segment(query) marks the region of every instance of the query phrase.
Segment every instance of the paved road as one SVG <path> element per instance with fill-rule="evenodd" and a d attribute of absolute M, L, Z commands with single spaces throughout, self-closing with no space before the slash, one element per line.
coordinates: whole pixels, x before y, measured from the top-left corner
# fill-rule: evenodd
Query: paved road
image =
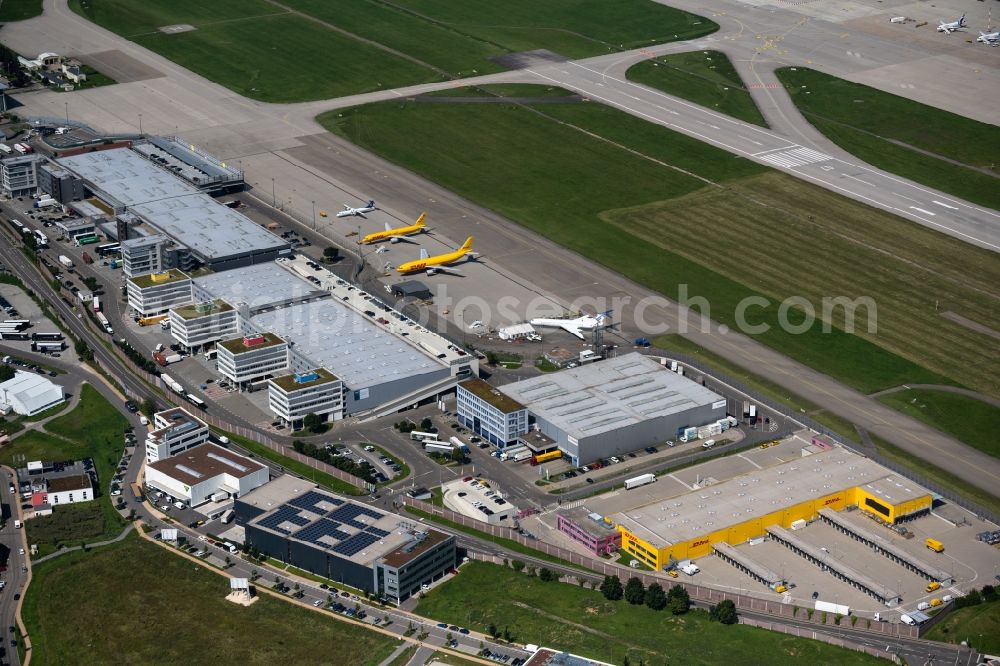
<path fill-rule="evenodd" d="M 15 617 L 19 601 L 14 597 L 23 595 L 28 576 L 24 567 L 28 555 L 20 555 L 21 549 L 25 548 L 23 530 L 14 528 L 14 521 L 20 517 L 19 502 L 20 495 L 11 495 L 6 491 L 14 477 L 3 470 L 0 474 L 0 483 L 2 495 L 3 526 L 0 530 L 0 548 L 6 549 L 9 554 L 6 562 L 7 570 L 0 575 L 5 584 L 0 594 L 0 654 L 6 651 L 5 661 L 15 665 L 20 663 L 16 647 L 10 644 L 16 637 L 8 628 L 16 623 Z"/>

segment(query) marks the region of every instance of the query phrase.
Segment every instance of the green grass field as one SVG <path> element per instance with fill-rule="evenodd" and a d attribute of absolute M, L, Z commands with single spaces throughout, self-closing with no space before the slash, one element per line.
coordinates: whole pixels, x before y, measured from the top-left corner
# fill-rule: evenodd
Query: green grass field
<path fill-rule="evenodd" d="M 744 83 L 725 54 L 715 51 L 697 51 L 684 53 L 671 54 L 643 61 L 629 68 L 626 75 L 629 80 L 654 88 L 747 122 L 766 127 L 767 123 L 753 100 Z"/>
<path fill-rule="evenodd" d="M 13 466 L 22 466 L 26 461 L 39 460 L 59 461 L 89 457 L 93 459 L 98 478 L 97 499 L 90 503 L 57 508 L 52 515 L 34 518 L 27 523 L 29 543 L 39 545 L 38 555 L 43 556 L 55 550 L 58 544 L 68 546 L 111 538 L 119 534 L 124 526 L 124 521 L 114 508 L 107 489 L 124 449 L 123 433 L 128 421 L 107 400 L 90 385 L 83 383 L 80 395 L 80 402 L 73 410 L 48 422 L 44 427 L 44 432 L 30 431 L 18 436 L 0 451 L 0 462 Z"/>
<path fill-rule="evenodd" d="M 0 3 L 0 22 L 6 22 L 17 21 L 35 17 L 41 15 L 43 10 L 42 4 L 42 0 L 2 0 Z"/>
<path fill-rule="evenodd" d="M 36 566 L 24 603 L 24 617 L 32 640 L 33 663 L 42 664 L 201 664 L 272 664 L 280 661 L 292 664 L 353 664 L 375 666 L 398 645 L 398 640 L 336 621 L 286 602 L 264 596 L 248 609 L 224 601 L 229 589 L 229 580 L 131 535 L 124 542 L 85 553 L 72 553 Z"/>
<path fill-rule="evenodd" d="M 845 150 L 874 166 L 984 206 L 1000 209 L 1000 182 L 995 157 L 1000 149 L 1000 135 L 993 126 L 865 86 L 827 75 L 811 69 L 798 67 L 777 69 L 776 73 L 797 106 L 818 130 Z"/>
<path fill-rule="evenodd" d="M 934 315 L 935 302 L 985 324 L 1000 328 L 1000 267 L 991 254 L 732 155 L 688 137 L 599 104 L 469 105 L 393 102 L 338 111 L 319 117 L 328 129 L 674 299 L 684 284 L 690 295 L 706 297 L 714 320 L 735 327 L 737 307 L 743 298 L 761 294 L 770 300 L 769 308 L 749 310 L 748 322 L 767 324 L 771 329 L 757 336 L 761 342 L 867 393 L 906 383 L 962 383 L 997 394 L 1000 360 L 982 356 L 991 341 L 987 337 Z M 877 302 L 877 334 L 868 334 L 866 310 L 858 310 L 857 336 L 842 332 L 844 308 L 834 308 L 829 317 L 835 326 L 826 333 L 818 323 L 800 335 L 780 329 L 778 303 L 792 295 L 803 295 L 821 315 L 823 297 L 874 297 Z M 801 322 L 802 312 L 793 308 L 787 317 L 792 324 Z M 481 168 L 484 157 L 489 155 L 490 169 Z"/>
<path fill-rule="evenodd" d="M 1000 655 L 1000 602 L 991 602 L 955 610 L 930 630 L 924 638 L 943 642 L 956 643 L 967 641 L 982 654 Z"/>
<path fill-rule="evenodd" d="M 1000 457 L 1000 438 L 996 435 L 1000 425 L 1000 409 L 989 404 L 966 396 L 937 391 L 920 389 L 910 389 L 878 397 L 880 401 L 922 421 L 994 457 Z"/>
<path fill-rule="evenodd" d="M 584 57 L 647 44 L 698 37 L 719 29 L 713 21 L 646 0 L 620 0 L 612 5 L 601 0 L 549 0 L 541 6 L 528 0 L 516 0 L 500 5 L 484 0 L 463 3 L 424 1 L 391 2 L 379 0 L 331 3 L 320 0 L 288 0 L 271 4 L 262 0 L 239 0 L 148 2 L 141 0 L 70 0 L 71 8 L 88 19 L 245 96 L 268 102 L 308 101 L 505 70 L 491 59 L 509 52 L 547 48 L 571 57 Z M 195 30 L 167 35 L 158 28 L 176 24 L 195 25 Z"/>
<path fill-rule="evenodd" d="M 710 622 L 706 612 L 694 612 L 678 617 L 621 601 L 608 601 L 597 591 L 554 582 L 549 583 L 490 564 L 472 562 L 462 567 L 460 574 L 451 581 L 431 591 L 418 604 L 416 613 L 483 632 L 491 622 L 501 629 L 509 628 L 515 641 L 564 649 L 580 655 L 620 665 L 626 656 L 633 665 L 643 662 L 649 666 L 668 664 L 732 664 L 740 661 L 739 655 L 766 655 L 770 665 L 807 663 L 848 665 L 880 663 L 876 659 L 807 639 L 787 636 L 740 625 L 727 626 Z"/>

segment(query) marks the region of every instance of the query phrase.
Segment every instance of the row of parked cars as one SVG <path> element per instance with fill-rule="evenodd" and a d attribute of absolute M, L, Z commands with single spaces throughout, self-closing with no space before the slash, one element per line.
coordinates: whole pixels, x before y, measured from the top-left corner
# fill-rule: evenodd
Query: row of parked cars
<path fill-rule="evenodd" d="M 480 654 L 481 657 L 494 661 L 498 663 L 509 664 L 509 666 L 521 666 L 528 660 L 521 658 L 510 659 L 510 655 L 499 653 L 495 653 L 488 649 L 483 649 Z"/>
<path fill-rule="evenodd" d="M 1000 544 L 1000 530 L 996 531 L 985 531 L 977 534 L 977 539 L 990 545 Z"/>

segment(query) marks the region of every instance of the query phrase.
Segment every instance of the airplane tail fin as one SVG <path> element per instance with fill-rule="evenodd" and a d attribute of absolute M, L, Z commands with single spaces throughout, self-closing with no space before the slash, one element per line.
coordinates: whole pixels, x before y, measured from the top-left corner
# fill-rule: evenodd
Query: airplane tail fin
<path fill-rule="evenodd" d="M 415 223 L 415 226 L 420 227 L 425 227 L 425 222 L 426 214 L 424 211 L 418 218 Z"/>
<path fill-rule="evenodd" d="M 472 250 L 474 237 L 470 235 L 459 249 L 463 251 L 468 251 Z"/>
<path fill-rule="evenodd" d="M 370 208 L 374 208 L 375 207 L 375 203 L 374 200 L 369 200 L 366 207 Z"/>

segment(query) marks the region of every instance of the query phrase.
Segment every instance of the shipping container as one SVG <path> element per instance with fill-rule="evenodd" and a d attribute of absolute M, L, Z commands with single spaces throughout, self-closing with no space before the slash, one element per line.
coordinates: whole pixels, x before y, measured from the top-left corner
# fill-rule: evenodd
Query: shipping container
<path fill-rule="evenodd" d="M 139 319 L 138 324 L 141 326 L 148 326 L 159 323 L 167 318 L 168 315 L 164 314 L 160 315 L 142 318 Z"/>
<path fill-rule="evenodd" d="M 59 255 L 58 260 L 64 267 L 69 268 L 73 267 L 74 263 L 71 259 L 64 255 Z"/>
<path fill-rule="evenodd" d="M 837 614 L 845 616 L 850 615 L 850 610 L 848 606 L 819 600 L 815 600 L 815 610 Z"/>
<path fill-rule="evenodd" d="M 532 456 L 530 460 L 530 465 L 535 466 L 552 460 L 556 460 L 562 457 L 562 453 L 559 449 Z"/>

